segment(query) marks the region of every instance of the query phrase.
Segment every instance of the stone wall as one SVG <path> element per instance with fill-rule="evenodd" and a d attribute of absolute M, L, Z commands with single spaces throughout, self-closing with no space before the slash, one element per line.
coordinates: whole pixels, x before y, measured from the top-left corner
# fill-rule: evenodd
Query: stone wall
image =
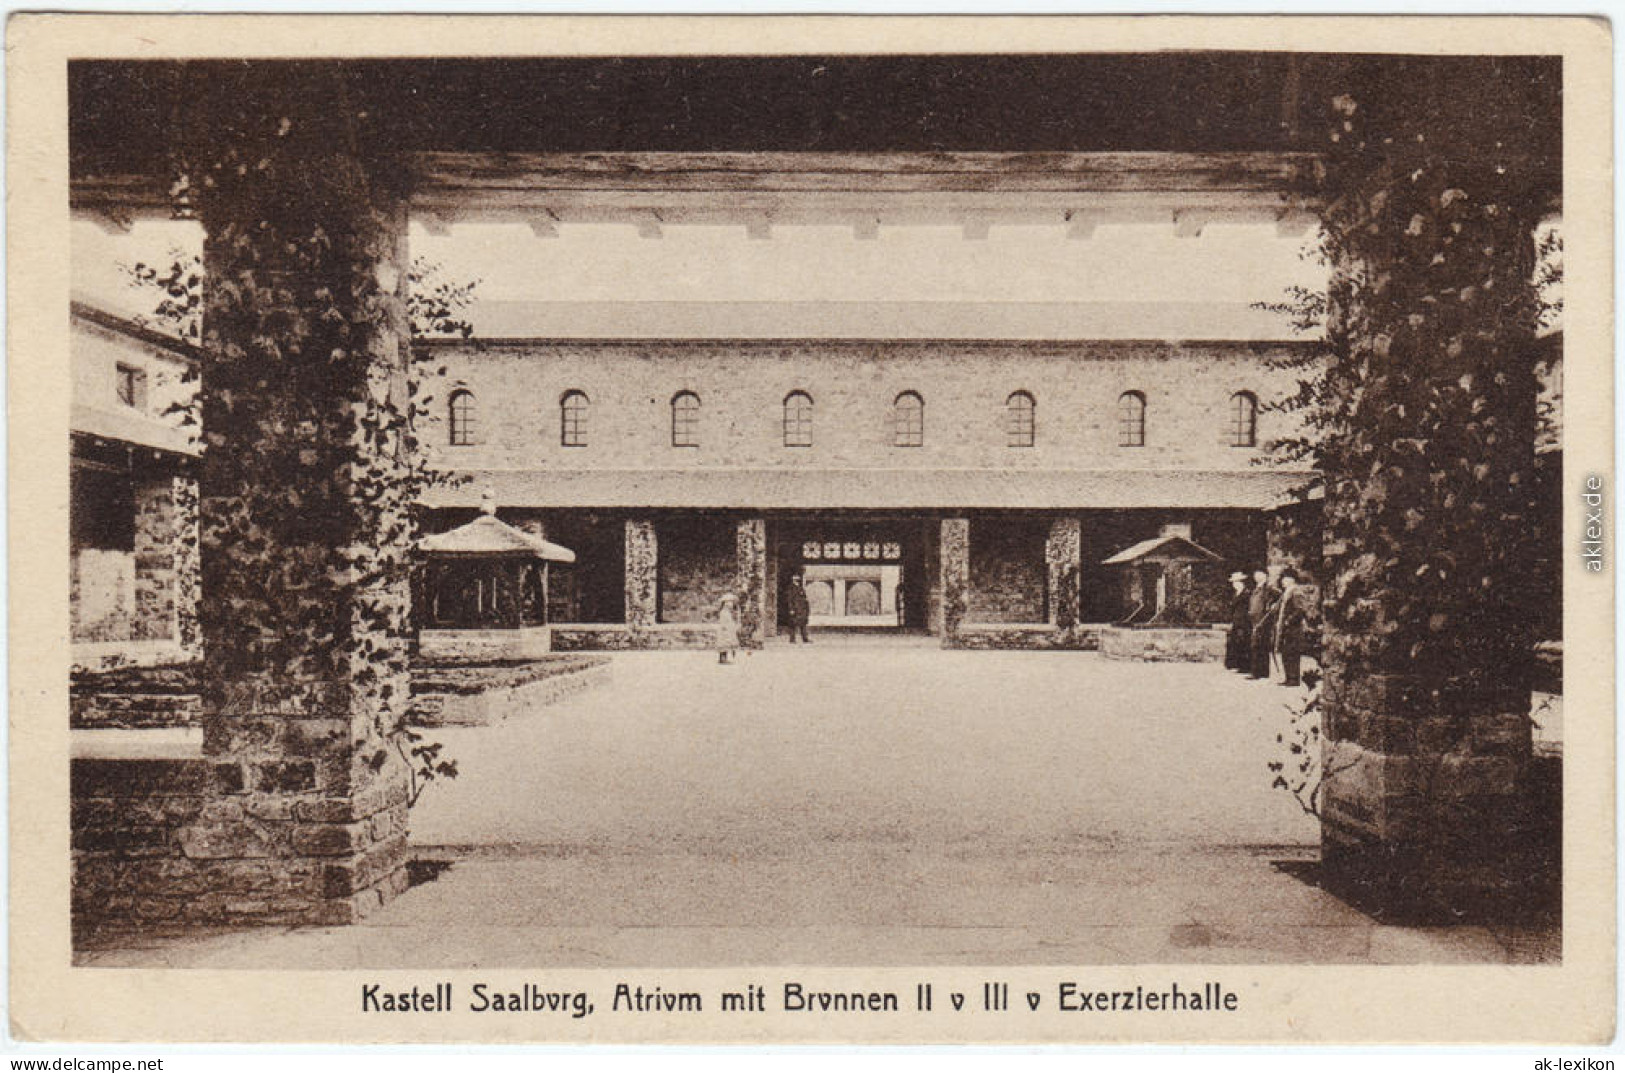
<path fill-rule="evenodd" d="M 173 923 L 345 923 L 405 887 L 405 783 L 380 783 L 362 795 L 330 798 L 318 789 L 319 745 L 305 745 L 302 759 L 227 764 L 212 760 L 72 760 L 70 769 L 74 928 L 76 936 L 105 925 L 123 927 Z"/>
<path fill-rule="evenodd" d="M 414 668 L 411 706 L 407 718 L 412 725 L 428 727 L 448 725 L 485 726 L 528 714 L 610 681 L 611 667 L 608 656 L 555 656 L 543 661 L 442 667 L 428 666 Z"/>
<path fill-rule="evenodd" d="M 714 627 L 702 625 L 655 625 L 645 628 L 633 628 L 623 625 L 578 624 L 554 627 L 553 648 L 556 653 L 594 651 L 619 651 L 665 649 L 709 649 L 716 647 L 716 633 Z"/>
<path fill-rule="evenodd" d="M 447 381 L 467 385 L 477 396 L 482 443 L 450 448 L 441 413 L 425 432 L 440 465 L 459 470 L 761 467 L 1008 468 L 1012 469 L 1180 467 L 1248 471 L 1261 451 L 1231 446 L 1230 398 L 1249 390 L 1264 404 L 1294 391 L 1297 373 L 1269 367 L 1267 359 L 1302 349 L 1294 344 L 1125 342 L 817 341 L 790 344 L 752 341 L 540 342 L 485 339 L 479 345 L 435 344 L 435 361 L 447 365 Z M 892 402 L 904 391 L 917 392 L 926 403 L 923 445 L 898 448 L 893 439 Z M 799 389 L 814 398 L 812 446 L 785 448 L 782 431 L 782 400 Z M 1007 397 L 1021 389 L 1036 397 L 1036 442 L 1031 448 L 1008 447 L 1005 429 Z M 589 439 L 584 447 L 560 446 L 558 399 L 572 389 L 590 398 Z M 698 447 L 672 447 L 669 401 L 679 391 L 694 391 L 701 401 Z M 1117 399 L 1131 389 L 1147 396 L 1146 446 L 1119 447 Z M 1258 421 L 1259 445 L 1297 432 L 1290 416 L 1261 406 Z"/>
<path fill-rule="evenodd" d="M 1106 658 L 1155 662 L 1210 662 L 1223 660 L 1228 628 L 1222 627 L 1184 629 L 1178 628 L 1123 628 L 1107 626 L 1099 629 L 1099 650 Z"/>
<path fill-rule="evenodd" d="M 697 516 L 688 518 L 664 520 L 658 523 L 659 557 L 658 562 L 659 622 L 674 624 L 715 622 L 720 599 L 725 593 L 736 592 L 737 576 L 736 534 L 734 521 L 721 517 Z"/>
<path fill-rule="evenodd" d="M 70 688 L 70 726 L 89 728 L 134 728 L 202 726 L 202 707 L 198 693 L 195 667 L 168 667 L 127 668 L 109 671 L 79 671 L 72 676 Z"/>
<path fill-rule="evenodd" d="M 970 527 L 970 581 L 966 617 L 968 623 L 1045 623 L 1048 619 L 1046 602 L 1048 578 L 1046 547 L 1049 530 L 1048 518 L 1012 516 L 974 517 Z"/>
<path fill-rule="evenodd" d="M 1028 624 L 965 624 L 945 643 L 945 647 L 964 650 L 1046 650 L 1091 651 L 1099 648 L 1101 627 L 1078 624 L 1066 629 L 1048 625 Z"/>

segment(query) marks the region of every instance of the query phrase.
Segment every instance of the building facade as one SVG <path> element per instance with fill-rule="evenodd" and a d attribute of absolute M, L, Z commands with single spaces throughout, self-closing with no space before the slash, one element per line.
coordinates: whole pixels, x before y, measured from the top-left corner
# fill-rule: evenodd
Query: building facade
<path fill-rule="evenodd" d="M 464 479 L 430 494 L 438 529 L 466 522 L 482 495 L 494 495 L 504 519 L 574 550 L 578 560 L 555 575 L 548 608 L 556 647 L 651 647 L 698 642 L 724 592 L 739 594 L 755 642 L 777 634 L 791 576 L 804 575 L 816 625 L 927 633 L 952 646 L 1089 647 L 1092 625 L 1126 617 L 1122 587 L 1104 559 L 1176 525 L 1241 569 L 1265 563 L 1269 510 L 1301 493 L 1311 474 L 1273 464 L 1272 444 L 1298 431 L 1292 414 L 1278 408 L 1302 374 L 1286 366 L 1301 345 L 1250 341 L 975 339 L 668 339 L 503 339 L 431 344 L 447 375 L 428 432 L 437 467 Z"/>
<path fill-rule="evenodd" d="M 201 447 L 189 412 L 196 390 L 196 355 L 176 339 L 77 301 L 71 307 L 72 376 L 70 502 L 70 628 L 75 666 L 92 668 L 184 662 L 198 655 L 197 613 L 199 587 L 196 461 Z"/>

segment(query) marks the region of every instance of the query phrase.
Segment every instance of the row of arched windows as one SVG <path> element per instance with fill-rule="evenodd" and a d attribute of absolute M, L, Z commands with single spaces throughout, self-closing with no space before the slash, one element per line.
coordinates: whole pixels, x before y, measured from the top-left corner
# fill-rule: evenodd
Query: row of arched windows
<path fill-rule="evenodd" d="M 923 447 L 925 430 L 924 400 L 917 392 L 905 391 L 895 398 L 892 409 L 892 443 L 899 447 Z M 1009 448 L 1032 448 L 1036 441 L 1036 401 L 1030 393 L 1017 390 L 1005 400 L 1005 430 Z M 783 401 L 782 421 L 783 443 L 785 447 L 810 447 L 813 443 L 813 398 L 799 389 L 788 394 Z M 1146 445 L 1147 401 L 1142 391 L 1125 391 L 1118 399 L 1118 442 L 1121 447 L 1142 447 Z M 671 444 L 675 447 L 699 447 L 700 398 L 694 392 L 681 391 L 671 399 Z M 589 401 L 584 393 L 572 389 L 560 398 L 560 444 L 567 447 L 587 446 Z M 1256 447 L 1258 400 L 1251 392 L 1239 392 L 1230 397 L 1229 436 L 1232 447 Z M 473 393 L 465 388 L 452 393 L 449 403 L 450 444 L 456 447 L 477 443 L 478 422 Z"/>

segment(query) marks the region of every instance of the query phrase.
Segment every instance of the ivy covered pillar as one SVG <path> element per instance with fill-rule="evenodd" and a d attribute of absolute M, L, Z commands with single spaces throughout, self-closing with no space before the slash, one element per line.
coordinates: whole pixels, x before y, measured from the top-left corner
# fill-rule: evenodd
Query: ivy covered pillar
<path fill-rule="evenodd" d="M 201 877 L 194 915 L 238 921 L 349 922 L 404 889 L 409 776 L 398 737 L 408 696 L 410 530 L 414 449 L 408 425 L 407 220 L 398 164 L 370 155 L 357 117 L 345 109 L 343 80 L 327 70 L 292 66 L 236 87 L 210 81 L 184 170 L 205 235 L 202 406 L 205 442 L 200 479 L 202 692 L 210 800 L 178 838 L 181 851 Z"/>
<path fill-rule="evenodd" d="M 737 578 L 735 586 L 740 598 L 740 635 L 746 647 L 760 647 L 764 639 L 768 616 L 768 581 L 766 524 L 763 518 L 746 518 L 738 521 L 736 531 Z"/>
<path fill-rule="evenodd" d="M 940 567 L 942 591 L 943 647 L 953 647 L 968 609 L 970 578 L 970 523 L 968 518 L 960 517 L 942 518 L 940 525 Z"/>
<path fill-rule="evenodd" d="M 160 474 L 136 481 L 133 491 L 134 511 L 133 541 L 134 593 L 132 636 L 137 640 L 158 640 L 182 643 L 181 630 L 182 602 L 196 585 L 181 577 L 188 561 L 194 561 L 183 545 L 188 541 L 195 541 L 195 518 L 186 511 L 188 477 Z"/>
<path fill-rule="evenodd" d="M 1078 622 L 1079 584 L 1082 563 L 1081 546 L 1081 520 L 1076 516 L 1052 518 L 1045 549 L 1048 591 L 1048 621 L 1059 630 L 1068 630 Z"/>
<path fill-rule="evenodd" d="M 658 548 L 656 528 L 652 519 L 628 519 L 625 523 L 625 619 L 627 627 L 634 632 L 651 628 L 657 623 L 658 579 Z"/>
<path fill-rule="evenodd" d="M 1531 905 L 1548 862 L 1529 798 L 1532 550 L 1528 538 L 1534 443 L 1535 225 L 1551 203 L 1554 178 L 1532 138 L 1531 102 L 1490 68 L 1413 87 L 1398 101 L 1391 86 L 1356 87 L 1334 101 L 1334 138 L 1320 180 L 1325 245 L 1332 268 L 1327 335 L 1331 358 L 1320 466 L 1324 476 L 1324 783 L 1319 798 L 1328 885 L 1391 917 L 1450 918 Z"/>

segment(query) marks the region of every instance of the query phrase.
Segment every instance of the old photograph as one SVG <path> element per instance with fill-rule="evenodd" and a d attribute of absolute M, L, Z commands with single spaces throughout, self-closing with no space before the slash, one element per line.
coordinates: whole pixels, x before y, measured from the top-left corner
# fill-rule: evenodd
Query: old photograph
<path fill-rule="evenodd" d="M 1210 48 L 804 51 L 374 54 L 156 57 L 71 55 L 65 66 L 68 422 L 66 554 L 65 792 L 53 805 L 70 836 L 65 955 L 72 972 L 227 970 L 340 973 L 345 1014 L 524 1011 L 536 1039 L 597 1016 L 729 1009 L 810 1016 L 948 1007 L 945 986 L 822 984 L 816 969 L 1001 968 L 969 1001 L 986 1016 L 1025 1002 L 1010 970 L 1166 966 L 1134 992 L 1044 986 L 1043 1009 L 1224 1012 L 1250 994 L 1229 966 L 1564 966 L 1566 930 L 1565 577 L 1593 569 L 1570 524 L 1605 484 L 1565 451 L 1565 63 L 1535 36 L 1523 52 Z M 689 993 L 656 970 L 741 970 L 736 993 Z M 573 990 L 567 970 L 609 970 L 604 985 Z M 1612 391 L 1606 368 L 1575 384 L 1568 391 Z"/>

